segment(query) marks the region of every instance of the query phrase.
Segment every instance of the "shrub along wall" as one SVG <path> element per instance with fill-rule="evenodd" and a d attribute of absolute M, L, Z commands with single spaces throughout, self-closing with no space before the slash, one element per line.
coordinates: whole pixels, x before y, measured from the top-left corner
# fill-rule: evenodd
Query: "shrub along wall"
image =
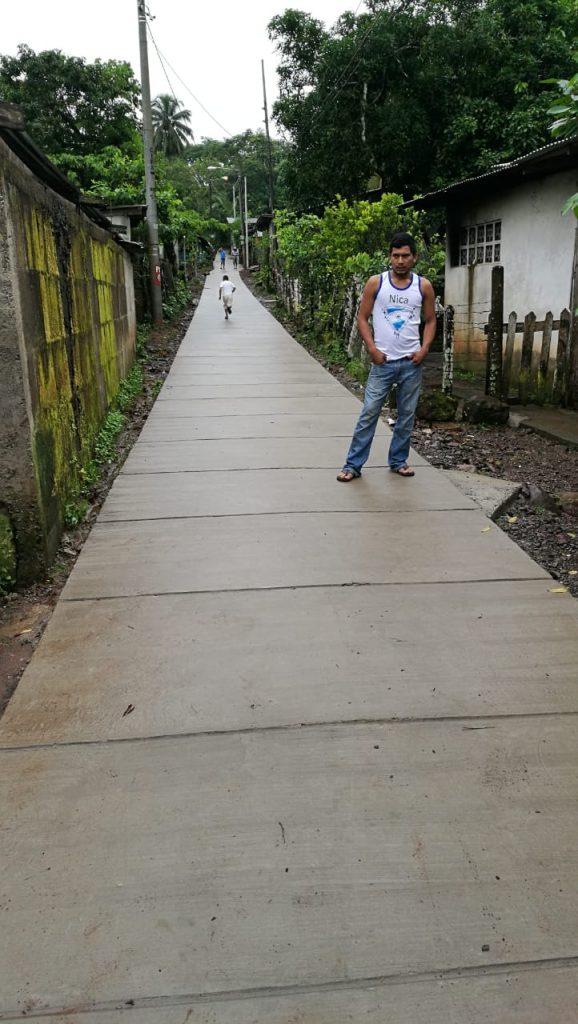
<path fill-rule="evenodd" d="M 362 346 L 356 327 L 357 307 L 367 278 L 384 270 L 388 263 L 388 249 L 391 236 L 398 230 L 409 231 L 417 240 L 420 253 L 416 271 L 429 278 L 438 290 L 441 286 L 445 257 L 444 248 L 438 240 L 425 242 L 425 217 L 412 209 L 401 210 L 402 196 L 384 193 L 378 202 L 338 200 L 326 208 L 322 216 L 307 214 L 299 216 L 279 210 L 275 219 L 275 247 L 272 255 L 266 238 L 261 241 L 261 279 L 273 278 L 278 296 L 294 320 L 317 348 L 326 350 L 336 362 L 360 358 Z"/>
<path fill-rule="evenodd" d="M 130 258 L 111 236 L 74 206 L 39 180 L 0 138 L 0 507 L 15 537 L 17 582 L 28 582 L 52 559 L 62 532 L 62 513 L 67 500 L 78 491 L 80 468 L 89 457 L 96 434 L 121 381 L 134 361 L 136 336 L 133 274 Z"/>

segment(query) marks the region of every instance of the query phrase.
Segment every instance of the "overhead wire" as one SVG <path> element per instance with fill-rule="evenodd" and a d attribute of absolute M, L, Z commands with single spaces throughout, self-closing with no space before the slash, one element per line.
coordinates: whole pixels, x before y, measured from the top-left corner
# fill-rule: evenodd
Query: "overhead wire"
<path fill-rule="evenodd" d="M 168 66 L 183 87 L 200 107 L 221 129 L 229 138 L 233 137 L 232 133 L 215 117 L 197 97 L 171 64 L 164 54 L 162 54 L 157 44 L 151 29 L 151 16 L 147 7 L 147 27 L 158 57 L 172 92 L 175 96 L 164 63 Z"/>
<path fill-rule="evenodd" d="M 367 29 L 358 41 L 353 54 L 349 62 L 345 68 L 334 83 L 330 90 L 313 115 L 313 120 L 320 117 L 329 102 L 338 91 L 343 80 L 348 73 L 366 40 L 374 27 L 374 23 L 371 19 Z M 355 14 L 361 5 L 359 4 Z"/>

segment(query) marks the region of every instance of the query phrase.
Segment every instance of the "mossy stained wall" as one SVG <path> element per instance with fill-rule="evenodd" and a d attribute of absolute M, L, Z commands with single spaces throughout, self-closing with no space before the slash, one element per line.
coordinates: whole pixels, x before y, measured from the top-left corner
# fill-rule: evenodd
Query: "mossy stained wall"
<path fill-rule="evenodd" d="M 29 516 L 33 506 L 41 542 L 36 548 L 36 565 L 48 562 L 56 549 L 62 530 L 62 511 L 67 501 L 78 491 L 80 467 L 88 461 L 96 435 L 121 381 L 134 361 L 136 330 L 131 260 L 109 234 L 36 179 L 0 141 L 0 192 L 5 198 L 5 230 L 15 313 L 7 342 L 13 348 L 14 388 L 24 391 L 23 402 L 27 410 L 26 441 L 30 457 L 22 459 L 22 473 L 17 473 L 21 492 L 27 495 Z M 8 484 L 2 440 L 8 425 L 0 407 L 0 497 L 6 506 L 16 506 L 20 498 Z M 23 577 L 31 576 L 30 552 L 22 552 L 17 527 L 15 533 L 20 563 L 28 565 Z"/>

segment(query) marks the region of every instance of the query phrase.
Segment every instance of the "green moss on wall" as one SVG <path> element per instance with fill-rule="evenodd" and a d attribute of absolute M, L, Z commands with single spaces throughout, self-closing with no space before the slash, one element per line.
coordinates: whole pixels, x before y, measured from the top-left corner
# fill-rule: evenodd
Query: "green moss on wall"
<path fill-rule="evenodd" d="M 50 558 L 59 542 L 65 508 L 77 497 L 83 483 L 84 471 L 93 457 L 95 442 L 107 414 L 116 397 L 121 379 L 131 366 L 135 354 L 120 310 L 125 298 L 125 260 L 113 241 L 50 191 L 28 189 L 28 179 L 10 190 L 10 212 L 16 236 L 17 265 L 30 391 L 32 453 L 35 478 L 22 510 L 17 509 L 18 495 L 7 507 L 13 519 L 18 555 L 19 583 L 26 553 L 22 548 L 23 533 L 17 516 L 29 510 L 37 532 L 34 542 L 38 553 L 43 548 Z M 29 501 L 34 490 L 39 504 Z"/>
<path fill-rule="evenodd" d="M 37 272 L 41 299 L 41 309 L 43 318 L 45 339 L 49 344 L 62 338 L 64 334 L 64 321 L 59 269 L 54 235 L 50 218 L 36 207 L 29 210 L 25 221 L 26 249 L 29 268 Z"/>
<path fill-rule="evenodd" d="M 0 513 L 0 595 L 7 593 L 12 590 L 16 579 L 16 553 L 12 528 L 10 520 L 4 513 Z"/>

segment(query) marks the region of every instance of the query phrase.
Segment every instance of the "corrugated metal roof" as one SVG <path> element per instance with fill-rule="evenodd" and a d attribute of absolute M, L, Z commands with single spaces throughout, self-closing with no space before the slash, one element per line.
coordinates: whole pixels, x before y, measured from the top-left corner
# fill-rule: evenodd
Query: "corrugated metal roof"
<path fill-rule="evenodd" d="M 490 183 L 497 179 L 514 180 L 528 176 L 528 171 L 537 175 L 547 167 L 551 172 L 568 164 L 568 158 L 575 157 L 578 165 L 578 136 L 573 136 L 567 139 L 557 141 L 538 148 L 523 156 L 509 162 L 496 165 L 482 174 L 460 180 L 442 188 L 403 203 L 402 208 L 413 206 L 422 208 L 445 205 L 444 201 L 446 197 L 453 196 L 461 191 L 465 192 L 482 183 Z"/>

